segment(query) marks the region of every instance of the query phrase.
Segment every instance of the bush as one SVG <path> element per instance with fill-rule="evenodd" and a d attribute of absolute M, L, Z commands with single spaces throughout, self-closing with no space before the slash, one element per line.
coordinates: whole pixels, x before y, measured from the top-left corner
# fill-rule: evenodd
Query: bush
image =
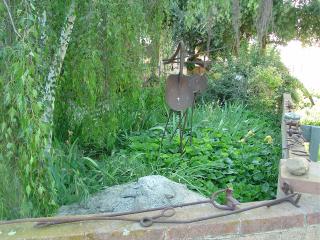
<path fill-rule="evenodd" d="M 256 66 L 252 75 L 248 81 L 248 89 L 247 91 L 250 98 L 248 101 L 252 104 L 261 105 L 267 107 L 269 110 L 278 105 L 279 107 L 279 102 L 281 102 L 282 94 L 283 94 L 280 90 L 280 88 L 283 84 L 283 80 L 281 75 L 280 75 L 275 67 L 264 67 Z"/>
<path fill-rule="evenodd" d="M 278 53 L 274 49 L 270 49 L 263 54 L 258 50 L 253 47 L 249 48 L 250 49 L 243 48 L 238 58 L 231 56 L 225 60 L 217 59 L 209 75 L 209 79 L 210 87 L 205 98 L 208 100 L 213 101 L 217 100 L 223 103 L 227 101 L 237 101 L 240 99 L 246 103 L 253 106 L 262 106 L 270 110 L 275 109 L 275 106 L 281 107 L 282 96 L 284 92 L 288 92 L 292 94 L 294 99 L 297 100 L 296 88 L 303 87 L 295 78 L 291 77 L 288 71 L 281 61 Z"/>

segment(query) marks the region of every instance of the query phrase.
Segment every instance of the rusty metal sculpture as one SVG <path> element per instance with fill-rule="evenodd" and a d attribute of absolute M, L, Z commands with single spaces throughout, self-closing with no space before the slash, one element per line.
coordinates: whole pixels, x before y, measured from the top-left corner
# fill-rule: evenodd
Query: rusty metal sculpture
<path fill-rule="evenodd" d="M 173 75 L 169 75 L 166 82 L 166 86 L 165 93 L 166 101 L 170 108 L 175 111 L 183 111 L 185 110 L 193 104 L 194 100 L 194 95 L 192 90 L 189 85 L 189 81 L 187 77 L 188 76 Z"/>
<path fill-rule="evenodd" d="M 166 81 L 165 94 L 166 103 L 170 107 L 170 111 L 165 128 L 164 134 L 161 139 L 160 147 L 162 146 L 162 142 L 166 131 L 168 126 L 168 124 L 173 112 L 178 112 L 179 116 L 179 121 L 177 126 L 175 129 L 171 138 L 172 139 L 178 128 L 180 135 L 180 152 L 183 153 L 184 146 L 183 141 L 185 129 L 188 119 L 188 109 L 191 108 L 190 127 L 190 131 L 189 140 L 192 145 L 192 124 L 193 112 L 195 103 L 196 95 L 203 92 L 207 89 L 208 83 L 207 77 L 205 75 L 195 74 L 188 76 L 183 74 L 183 70 L 185 63 L 191 63 L 203 66 L 205 66 L 207 62 L 197 61 L 189 61 L 185 62 L 186 54 L 185 48 L 183 42 L 180 42 L 175 52 L 171 58 L 163 60 L 164 64 L 168 64 L 179 63 L 179 73 L 169 75 Z M 193 59 L 189 55 L 189 59 Z"/>

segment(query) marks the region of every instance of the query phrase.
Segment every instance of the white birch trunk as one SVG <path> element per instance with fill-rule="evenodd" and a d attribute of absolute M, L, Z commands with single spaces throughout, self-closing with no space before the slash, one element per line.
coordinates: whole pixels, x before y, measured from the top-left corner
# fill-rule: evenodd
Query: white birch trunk
<path fill-rule="evenodd" d="M 50 153 L 52 144 L 52 135 L 53 115 L 55 100 L 56 82 L 61 72 L 62 65 L 63 63 L 68 46 L 71 36 L 75 20 L 75 2 L 73 1 L 70 6 L 70 7 L 65 24 L 61 32 L 60 39 L 60 44 L 58 49 L 54 56 L 52 64 L 51 64 L 45 85 L 45 91 L 43 100 L 44 108 L 43 120 L 45 123 L 50 125 L 50 130 L 47 143 L 45 150 L 46 153 Z"/>

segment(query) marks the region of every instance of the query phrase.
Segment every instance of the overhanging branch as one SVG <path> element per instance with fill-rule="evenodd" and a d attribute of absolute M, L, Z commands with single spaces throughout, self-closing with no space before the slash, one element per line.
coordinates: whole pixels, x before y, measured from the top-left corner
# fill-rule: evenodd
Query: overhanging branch
<path fill-rule="evenodd" d="M 4 4 L 6 7 L 10 20 L 12 27 L 14 31 L 17 35 L 20 39 L 21 37 L 21 36 L 18 32 L 15 26 L 12 16 L 9 5 L 7 4 L 6 0 L 3 0 Z"/>

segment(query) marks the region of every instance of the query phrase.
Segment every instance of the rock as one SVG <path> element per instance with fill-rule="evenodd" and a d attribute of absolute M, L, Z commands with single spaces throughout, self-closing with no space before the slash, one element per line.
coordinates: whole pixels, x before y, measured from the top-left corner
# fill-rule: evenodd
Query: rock
<path fill-rule="evenodd" d="M 300 115 L 294 112 L 288 112 L 284 114 L 284 119 L 287 120 L 299 121 L 301 117 Z"/>
<path fill-rule="evenodd" d="M 286 163 L 286 168 L 292 175 L 299 176 L 306 174 L 308 172 L 310 164 L 308 160 L 304 158 L 301 158 L 297 157 L 295 158 L 291 158 L 287 159 Z"/>
<path fill-rule="evenodd" d="M 205 200 L 206 198 L 194 192 L 187 189 L 186 186 L 172 181 L 162 176 L 155 175 L 153 176 L 147 176 L 141 178 L 136 182 L 109 187 L 102 191 L 92 196 L 84 203 L 77 203 L 61 207 L 58 212 L 58 215 L 67 215 L 90 214 L 112 212 L 117 212 L 132 211 L 150 208 L 167 206 L 184 203 L 202 200 Z"/>

